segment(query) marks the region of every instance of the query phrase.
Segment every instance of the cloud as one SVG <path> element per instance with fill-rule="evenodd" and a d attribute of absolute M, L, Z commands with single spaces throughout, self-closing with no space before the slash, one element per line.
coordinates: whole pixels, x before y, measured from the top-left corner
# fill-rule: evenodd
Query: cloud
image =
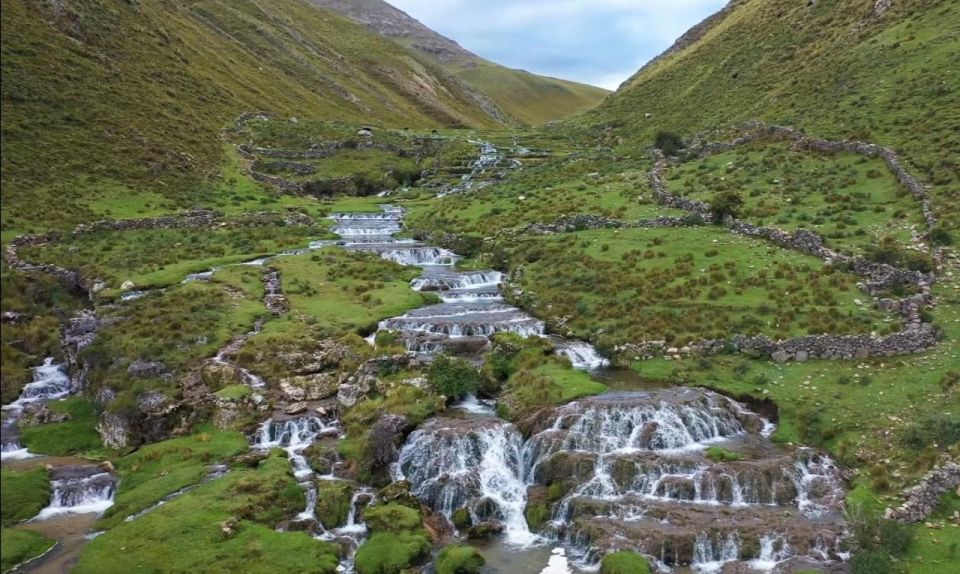
<path fill-rule="evenodd" d="M 575 80 L 613 89 L 648 61 L 668 47 L 685 31 L 723 6 L 727 0 L 387 0 L 438 32 L 455 40 L 467 49 L 497 63 L 541 74 Z"/>

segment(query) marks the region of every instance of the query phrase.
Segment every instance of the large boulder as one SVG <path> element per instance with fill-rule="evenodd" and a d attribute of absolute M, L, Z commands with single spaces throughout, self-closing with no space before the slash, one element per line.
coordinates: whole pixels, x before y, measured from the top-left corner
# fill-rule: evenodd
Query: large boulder
<path fill-rule="evenodd" d="M 289 401 L 312 401 L 325 399 L 337 394 L 341 381 L 341 374 L 334 371 L 317 373 L 309 375 L 299 375 L 282 379 L 279 383 L 280 388 Z"/>

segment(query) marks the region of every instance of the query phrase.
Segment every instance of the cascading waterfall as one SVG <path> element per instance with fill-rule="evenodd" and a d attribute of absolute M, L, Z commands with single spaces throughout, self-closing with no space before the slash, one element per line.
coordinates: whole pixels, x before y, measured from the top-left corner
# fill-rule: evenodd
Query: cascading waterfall
<path fill-rule="evenodd" d="M 455 264 L 456 259 L 456 255 L 448 250 L 435 247 L 410 247 L 408 248 L 392 249 L 381 251 L 380 256 L 385 259 L 404 265 L 442 265 L 446 266 Z"/>
<path fill-rule="evenodd" d="M 780 563 L 790 558 L 792 554 L 789 544 L 783 536 L 779 535 L 766 535 L 760 538 L 760 555 L 756 558 L 749 561 L 749 565 L 753 570 L 762 571 L 771 571 Z"/>
<path fill-rule="evenodd" d="M 28 406 L 43 401 L 57 400 L 67 397 L 75 391 L 74 385 L 62 366 L 55 363 L 51 356 L 45 359 L 43 365 L 33 368 L 33 381 L 24 386 L 18 399 L 2 407 L 7 416 L 2 425 L 2 449 L 0 453 L 0 460 L 12 460 L 29 458 L 35 456 L 20 444 L 17 428 L 17 423 L 23 411 Z"/>
<path fill-rule="evenodd" d="M 515 307 L 504 304 L 500 288 L 505 278 L 502 273 L 492 270 L 457 272 L 452 268 L 459 257 L 450 250 L 392 237 L 401 229 L 403 209 L 390 206 L 381 206 L 383 213 L 339 213 L 330 217 L 337 223 L 332 230 L 341 235 L 344 245 L 350 249 L 377 253 L 382 258 L 402 264 L 423 267 L 423 274 L 411 282 L 411 288 L 420 291 L 437 293 L 443 303 L 426 307 L 380 322 L 378 330 L 400 331 L 406 351 L 429 357 L 441 353 L 478 354 L 488 347 L 490 338 L 497 333 L 510 332 L 525 337 L 545 337 L 545 324 Z M 582 369 L 595 369 L 608 364 L 589 343 L 552 337 L 557 346 L 557 353 L 569 357 L 574 367 Z M 499 156 L 492 147 L 481 155 L 474 169 L 483 169 L 491 160 L 495 164 Z M 372 334 L 368 341 L 376 341 Z"/>
<path fill-rule="evenodd" d="M 338 421 L 313 416 L 284 420 L 270 419 L 262 423 L 256 435 L 256 441 L 253 446 L 260 450 L 269 450 L 273 448 L 281 448 L 286 452 L 293 468 L 295 476 L 301 481 L 314 473 L 301 452 L 312 445 L 314 441 L 323 436 L 339 436 L 341 431 Z"/>
<path fill-rule="evenodd" d="M 537 538 L 529 531 L 524 514 L 527 484 L 522 480 L 522 436 L 513 426 L 497 420 L 482 424 L 472 423 L 465 433 L 451 432 L 442 425 L 457 422 L 435 419 L 412 434 L 400 453 L 395 474 L 397 480 L 410 480 L 414 492 L 419 498 L 449 519 L 459 508 L 468 508 L 475 522 L 498 519 L 503 525 L 507 541 L 514 544 L 529 544 Z"/>
<path fill-rule="evenodd" d="M 710 573 L 719 572 L 726 563 L 738 560 L 740 556 L 740 537 L 735 533 L 729 533 L 725 536 L 719 535 L 712 538 L 704 532 L 697 536 L 694 546 L 694 558 L 691 566 L 695 572 Z"/>
<path fill-rule="evenodd" d="M 555 339 L 557 353 L 567 357 L 575 368 L 590 370 L 598 369 L 609 365 L 609 361 L 600 355 L 595 348 L 591 345 L 582 341 L 569 340 L 563 339 Z"/>
<path fill-rule="evenodd" d="M 100 472 L 95 469 L 68 467 L 62 469 L 58 469 L 51 483 L 52 491 L 50 504 L 41 510 L 33 520 L 45 520 L 64 514 L 73 514 L 102 513 L 112 505 L 116 488 L 116 479 L 108 473 Z"/>
<path fill-rule="evenodd" d="M 658 558 L 665 564 L 691 564 L 696 572 L 718 572 L 726 562 L 743 561 L 755 570 L 767 570 L 796 555 L 825 561 L 842 559 L 838 544 L 845 534 L 842 512 L 843 491 L 834 465 L 827 457 L 803 450 L 783 452 L 767 442 L 761 458 L 714 462 L 703 454 L 708 445 L 764 442 L 765 421 L 734 401 L 710 391 L 684 388 L 602 395 L 557 407 L 527 423 L 531 435 L 526 441 L 514 427 L 487 414 L 432 420 L 413 433 L 402 447 L 394 478 L 410 480 L 415 496 L 448 519 L 459 509 L 466 508 L 475 523 L 493 520 L 504 523 L 507 541 L 521 543 L 541 539 L 530 534 L 523 519 L 528 488 L 573 481 L 574 486 L 553 506 L 545 537 L 562 543 L 579 566 L 592 568 L 606 551 L 623 547 L 626 540 L 639 552 Z M 820 509 L 814 524 L 807 512 L 784 512 L 806 506 Z M 468 397 L 461 410 L 471 413 L 473 401 Z"/>

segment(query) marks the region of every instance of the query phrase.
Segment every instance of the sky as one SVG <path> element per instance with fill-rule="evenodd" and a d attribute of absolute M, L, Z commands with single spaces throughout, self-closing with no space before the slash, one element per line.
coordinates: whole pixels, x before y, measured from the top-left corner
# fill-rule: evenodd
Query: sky
<path fill-rule="evenodd" d="M 496 63 L 537 73 L 614 89 L 648 61 L 667 48 L 685 31 L 725 5 L 727 0 L 387 0 L 436 31 L 456 41 L 466 49 Z"/>

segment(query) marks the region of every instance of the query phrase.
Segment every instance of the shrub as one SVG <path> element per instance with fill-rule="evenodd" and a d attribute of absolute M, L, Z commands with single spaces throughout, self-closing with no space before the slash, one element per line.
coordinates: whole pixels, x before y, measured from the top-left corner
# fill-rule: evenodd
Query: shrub
<path fill-rule="evenodd" d="M 428 381 L 436 392 L 452 399 L 461 397 L 469 393 L 475 392 L 480 383 L 480 374 L 470 363 L 462 359 L 452 358 L 442 355 L 434 360 L 429 369 L 427 375 Z"/>
<path fill-rule="evenodd" d="M 742 197 L 739 192 L 732 190 L 725 190 L 715 194 L 709 204 L 710 210 L 713 215 L 715 223 L 721 224 L 726 217 L 738 218 L 744 202 Z"/>
<path fill-rule="evenodd" d="M 642 556 L 634 552 L 626 551 L 617 551 L 604 556 L 601 562 L 600 574 L 650 574 L 651 570 L 648 561 Z"/>
<path fill-rule="evenodd" d="M 473 548 L 469 546 L 455 544 L 451 544 L 444 547 L 438 555 L 436 562 L 436 574 L 477 574 L 485 563 L 485 561 L 482 556 Z"/>
<path fill-rule="evenodd" d="M 430 543 L 425 535 L 418 533 L 403 533 L 397 534 L 385 532 L 376 532 L 359 548 L 355 557 L 355 566 L 359 574 L 398 574 L 429 556 Z"/>
<path fill-rule="evenodd" d="M 660 130 L 656 134 L 654 140 L 654 146 L 668 156 L 676 156 L 685 146 L 681 136 L 673 132 Z"/>
<path fill-rule="evenodd" d="M 897 574 L 899 571 L 890 555 L 882 550 L 862 550 L 854 555 L 850 563 L 850 570 L 851 574 Z"/>

